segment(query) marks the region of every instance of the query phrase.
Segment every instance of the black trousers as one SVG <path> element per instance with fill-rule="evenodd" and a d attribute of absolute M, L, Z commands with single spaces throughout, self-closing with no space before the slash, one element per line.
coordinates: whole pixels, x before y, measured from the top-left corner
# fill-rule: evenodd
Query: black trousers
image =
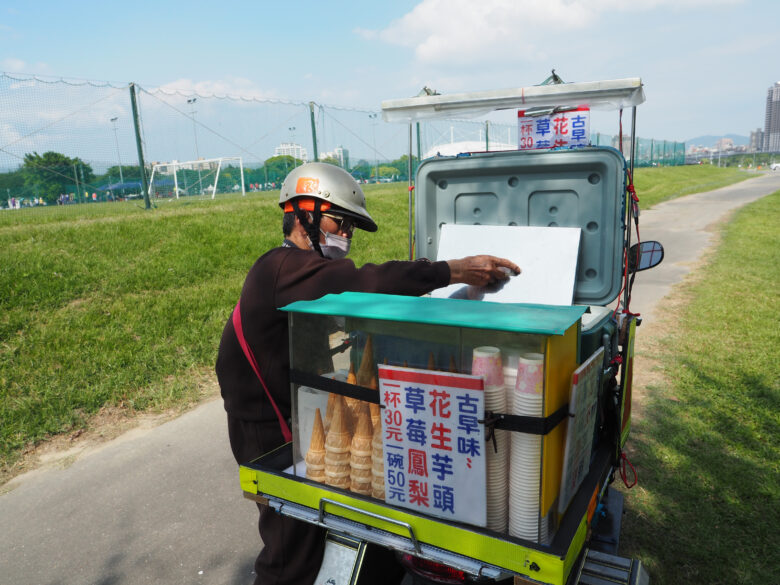
<path fill-rule="evenodd" d="M 264 546 L 255 562 L 256 585 L 312 585 L 320 569 L 324 552 L 326 529 L 278 514 L 271 508 L 258 504 L 260 513 L 259 530 Z M 231 449 L 238 464 L 247 463 L 284 443 L 282 435 L 277 422 L 246 421 L 233 418 L 228 415 L 228 430 Z M 404 571 L 392 552 L 381 547 L 368 545 L 364 565 L 358 584 L 370 585 L 397 585 L 403 577 Z"/>
<path fill-rule="evenodd" d="M 308 585 L 313 584 L 320 568 L 324 551 L 325 537 L 325 530 L 317 526 L 281 515 L 266 506 L 257 504 L 260 512 L 259 525 L 259 532 L 264 545 L 255 562 L 256 581 L 254 585 Z M 236 461 L 240 464 L 249 462 L 284 443 L 278 422 L 245 421 L 233 418 L 228 415 L 228 431 L 231 448 Z"/>

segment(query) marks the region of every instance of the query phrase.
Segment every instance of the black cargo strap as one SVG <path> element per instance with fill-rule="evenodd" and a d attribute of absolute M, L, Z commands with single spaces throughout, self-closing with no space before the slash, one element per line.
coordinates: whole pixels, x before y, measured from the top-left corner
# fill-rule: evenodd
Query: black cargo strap
<path fill-rule="evenodd" d="M 546 417 L 537 417 L 516 415 L 497 413 L 486 413 L 486 421 L 493 421 L 495 429 L 500 429 L 538 435 L 546 435 L 555 428 L 563 420 L 569 415 L 568 404 L 566 404 L 550 415 Z"/>
<path fill-rule="evenodd" d="M 485 418 L 477 422 L 486 425 L 489 434 L 488 440 L 492 439 L 492 428 L 545 436 L 569 415 L 567 403 L 547 417 L 536 417 L 486 412 Z M 356 399 L 371 403 L 380 404 L 380 394 L 377 390 L 344 382 L 296 369 L 290 369 L 290 382 Z"/>
<path fill-rule="evenodd" d="M 361 386 L 350 384 L 311 373 L 295 369 L 290 369 L 290 381 L 293 383 L 361 400 L 367 402 L 378 404 L 380 403 L 379 392 L 373 389 Z"/>

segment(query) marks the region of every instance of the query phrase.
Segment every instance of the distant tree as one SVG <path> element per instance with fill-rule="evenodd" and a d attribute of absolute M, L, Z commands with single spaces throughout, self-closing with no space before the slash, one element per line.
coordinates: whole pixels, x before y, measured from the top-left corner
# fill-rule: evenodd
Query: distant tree
<path fill-rule="evenodd" d="M 3 173 L 0 173 L 0 198 L 17 195 L 24 187 L 24 177 L 20 169 Z"/>
<path fill-rule="evenodd" d="M 320 159 L 320 163 L 321 162 L 329 164 L 340 167 L 341 165 L 340 161 L 336 158 L 334 157 L 327 157 Z"/>
<path fill-rule="evenodd" d="M 373 172 L 373 166 L 365 160 L 361 159 L 352 167 L 350 171 L 353 176 L 357 179 L 362 180 L 368 180 L 372 176 Z"/>
<path fill-rule="evenodd" d="M 397 170 L 397 177 L 402 180 L 408 180 L 408 167 L 409 155 L 403 155 L 399 158 L 387 164 Z M 415 173 L 419 162 L 417 156 L 412 156 L 412 172 Z"/>
<path fill-rule="evenodd" d="M 121 165 L 121 177 L 125 182 L 134 181 L 140 181 L 140 174 L 137 165 Z M 120 179 L 119 165 L 114 165 L 109 167 L 103 177 L 105 178 L 106 182 L 119 183 Z"/>
<path fill-rule="evenodd" d="M 60 153 L 49 151 L 40 156 L 37 152 L 25 154 L 22 169 L 24 184 L 32 196 L 41 197 L 49 203 L 54 203 L 59 195 L 66 192 L 73 187 L 77 176 L 79 184 L 85 184 L 87 189 L 92 188 L 95 177 L 91 166 L 78 158 L 72 158 Z"/>
<path fill-rule="evenodd" d="M 287 175 L 290 172 L 295 168 L 302 165 L 303 161 L 295 158 L 289 155 L 280 155 L 269 158 L 265 161 L 265 165 L 267 172 L 268 182 L 276 182 L 277 188 Z"/>
<path fill-rule="evenodd" d="M 399 174 L 398 169 L 392 166 L 384 165 L 379 165 L 379 178 L 391 178 L 395 177 Z"/>

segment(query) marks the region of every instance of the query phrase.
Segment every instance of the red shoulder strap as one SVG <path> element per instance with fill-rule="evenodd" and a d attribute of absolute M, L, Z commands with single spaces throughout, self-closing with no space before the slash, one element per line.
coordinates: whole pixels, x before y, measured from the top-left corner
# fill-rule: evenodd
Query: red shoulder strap
<path fill-rule="evenodd" d="M 237 337 L 243 351 L 265 391 L 266 395 L 275 411 L 285 441 L 289 443 L 292 439 L 292 434 L 286 422 L 273 398 L 270 393 L 260 373 L 258 365 L 252 350 L 249 346 L 244 337 L 240 313 L 240 300 L 234 309 L 232 316 L 232 320 Z"/>

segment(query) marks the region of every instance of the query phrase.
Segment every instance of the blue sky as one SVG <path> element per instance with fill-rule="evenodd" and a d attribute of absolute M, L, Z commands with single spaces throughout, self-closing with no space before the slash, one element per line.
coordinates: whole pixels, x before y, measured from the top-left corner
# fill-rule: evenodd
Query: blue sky
<path fill-rule="evenodd" d="M 516 87 L 540 83 L 553 69 L 567 81 L 642 77 L 648 102 L 638 108 L 638 134 L 672 140 L 688 140 L 699 135 L 747 134 L 763 124 L 766 90 L 780 79 L 780 2 L 769 0 L 432 0 L 377 3 L 344 1 L 318 2 L 114 2 L 4 0 L 0 9 L 0 71 L 170 87 L 323 103 L 329 105 L 379 109 L 382 100 L 415 95 L 424 84 L 443 93 Z"/>

